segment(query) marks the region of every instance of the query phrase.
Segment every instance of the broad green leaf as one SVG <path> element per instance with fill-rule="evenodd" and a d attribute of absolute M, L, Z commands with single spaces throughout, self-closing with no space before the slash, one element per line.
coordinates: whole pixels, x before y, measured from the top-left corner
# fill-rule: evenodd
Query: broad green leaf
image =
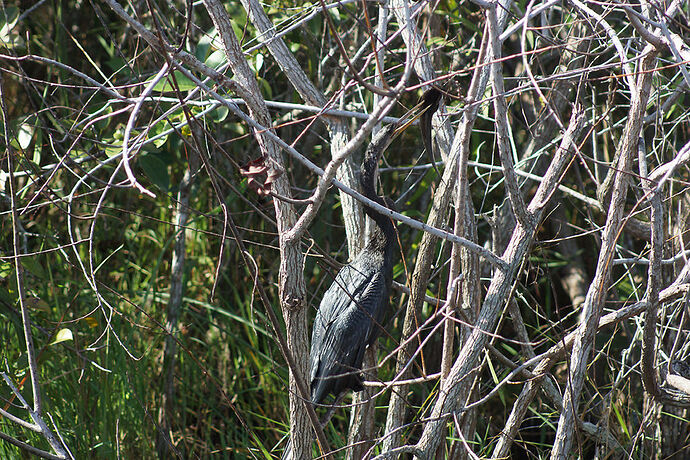
<path fill-rule="evenodd" d="M 32 141 L 34 132 L 34 128 L 31 124 L 27 123 L 23 123 L 18 127 L 17 138 L 18 144 L 21 149 L 24 150 L 28 148 Z"/>
<path fill-rule="evenodd" d="M 205 61 L 205 64 L 210 67 L 215 69 L 219 67 L 226 62 L 226 60 L 224 52 L 220 50 L 214 50 L 208 57 Z"/>
<path fill-rule="evenodd" d="M 264 62 L 264 58 L 263 54 L 259 53 L 258 52 L 253 61 L 254 61 L 254 72 L 257 73 L 260 71 L 263 66 Z"/>
<path fill-rule="evenodd" d="M 264 78 L 258 77 L 257 76 L 257 81 L 259 84 L 262 91 L 262 94 L 268 99 L 272 99 L 272 89 L 270 85 Z"/>
<path fill-rule="evenodd" d="M 138 164 L 144 174 L 151 182 L 162 190 L 166 192 L 169 190 L 170 182 L 167 165 L 154 153 L 144 153 L 138 157 Z"/>
<path fill-rule="evenodd" d="M 114 144 L 105 148 L 106 155 L 110 158 L 111 157 L 118 155 L 122 152 L 122 147 L 123 146 Z"/>
<path fill-rule="evenodd" d="M 218 108 L 209 114 L 210 119 L 214 122 L 217 123 L 224 121 L 227 117 L 229 113 L 229 109 L 225 106 L 219 106 Z"/>
<path fill-rule="evenodd" d="M 19 9 L 15 7 L 8 7 L 0 11 L 0 48 L 4 47 L 7 48 L 16 48 L 24 45 L 24 40 L 15 27 L 20 13 Z"/>
<path fill-rule="evenodd" d="M 169 128 L 169 124 L 165 120 L 157 123 L 149 130 L 148 135 L 149 139 L 153 138 L 159 135 Z M 154 140 L 153 143 L 155 147 L 159 148 L 165 144 L 168 138 L 168 135 L 165 135 Z"/>
<path fill-rule="evenodd" d="M 66 328 L 62 328 L 64 329 L 59 330 L 55 337 L 55 338 L 50 344 L 50 345 L 54 345 L 62 342 L 69 341 L 73 340 L 73 335 L 70 329 Z"/>
<path fill-rule="evenodd" d="M 174 76 L 180 91 L 184 92 L 189 91 L 196 88 L 196 84 L 191 80 L 178 71 L 174 71 Z M 174 91 L 174 87 L 171 83 L 170 78 L 165 78 L 160 81 L 154 86 L 154 91 L 165 93 L 163 92 L 170 92 Z M 153 77 L 146 81 L 148 83 L 152 81 Z"/>

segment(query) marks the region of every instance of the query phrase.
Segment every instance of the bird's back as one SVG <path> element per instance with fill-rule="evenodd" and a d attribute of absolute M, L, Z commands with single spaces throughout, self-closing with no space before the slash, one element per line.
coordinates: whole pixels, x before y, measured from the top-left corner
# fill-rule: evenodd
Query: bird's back
<path fill-rule="evenodd" d="M 381 323 L 387 306 L 391 280 L 391 268 L 383 253 L 364 250 L 352 262 L 341 269 L 330 288 L 325 293 L 316 316 L 313 327 L 310 359 L 312 400 L 318 404 L 330 393 L 337 395 L 350 388 L 356 391 L 361 390 L 361 378 L 359 374 L 365 349 L 379 336 Z"/>

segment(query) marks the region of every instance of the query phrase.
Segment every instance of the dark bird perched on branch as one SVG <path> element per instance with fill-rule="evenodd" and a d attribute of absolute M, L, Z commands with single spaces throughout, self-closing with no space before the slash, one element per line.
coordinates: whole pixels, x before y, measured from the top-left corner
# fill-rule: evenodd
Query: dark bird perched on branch
<path fill-rule="evenodd" d="M 361 366 L 366 347 L 374 343 L 381 331 L 381 323 L 389 304 L 389 295 L 392 278 L 392 258 L 395 230 L 391 219 L 365 205 L 365 212 L 376 224 L 363 250 L 348 264 L 342 268 L 321 301 L 313 326 L 310 357 L 311 397 L 313 403 L 321 403 L 329 393 L 337 397 L 349 389 L 359 392 L 362 388 Z M 376 135 L 367 149 L 362 163 L 360 181 L 363 195 L 384 206 L 391 207 L 393 202 L 376 195 L 375 182 L 378 161 L 392 140 L 397 125 L 387 125 Z"/>
<path fill-rule="evenodd" d="M 392 256 L 395 233 L 394 225 L 390 219 L 365 205 L 365 213 L 373 219 L 376 224 L 363 250 L 348 264 L 339 271 L 334 281 L 322 298 L 313 326 L 310 359 L 310 373 L 311 401 L 316 404 L 321 403 L 330 393 L 337 398 L 349 388 L 359 392 L 362 388 L 361 366 L 366 347 L 374 343 L 381 331 L 381 323 L 389 303 L 389 294 L 392 281 Z M 378 161 L 394 136 L 397 125 L 388 125 L 378 132 L 365 152 L 360 173 L 360 181 L 363 196 L 392 209 L 395 204 L 390 200 L 376 195 L 375 182 Z M 282 455 L 282 460 L 293 460 L 293 454 L 289 440 Z"/>

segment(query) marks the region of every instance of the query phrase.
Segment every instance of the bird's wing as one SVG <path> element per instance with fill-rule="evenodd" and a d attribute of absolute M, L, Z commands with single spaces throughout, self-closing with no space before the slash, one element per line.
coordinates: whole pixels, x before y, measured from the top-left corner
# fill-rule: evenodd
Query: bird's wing
<path fill-rule="evenodd" d="M 340 320 L 340 316 L 346 311 L 352 302 L 360 296 L 360 292 L 366 288 L 371 278 L 372 273 L 366 273 L 351 266 L 351 265 L 347 265 L 342 268 L 329 288 L 324 295 L 321 302 L 313 325 L 312 336 L 312 371 L 314 370 L 313 365 L 314 352 L 323 348 L 326 331 L 333 328 L 333 323 Z"/>
<path fill-rule="evenodd" d="M 382 273 L 372 272 L 370 276 L 359 279 L 357 285 L 351 285 L 352 289 L 351 295 L 346 297 L 345 305 L 338 304 L 339 308 L 329 310 L 339 314 L 330 317 L 328 323 L 318 325 L 324 328 L 318 335 L 317 341 L 312 343 L 311 366 L 312 383 L 317 378 L 321 379 L 331 376 L 344 375 L 340 381 L 334 379 L 326 386 L 335 388 L 337 392 L 353 384 L 345 382 L 356 382 L 359 378 L 358 374 L 347 376 L 361 368 L 364 352 L 367 346 L 378 336 L 379 326 L 385 307 L 384 297 L 387 297 L 385 278 Z"/>
<path fill-rule="evenodd" d="M 322 299 L 313 325 L 310 358 L 310 373 L 312 400 L 319 403 L 327 394 L 332 392 L 339 379 L 327 379 L 327 377 L 344 373 L 335 360 L 337 353 L 334 347 L 334 334 L 342 320 L 342 316 L 359 292 L 366 288 L 370 276 L 350 265 L 346 265 L 340 271 Z"/>
<path fill-rule="evenodd" d="M 339 332 L 343 335 L 342 348 L 338 351 L 342 353 L 343 358 L 341 362 L 360 368 L 361 364 L 363 351 L 378 335 L 380 331 L 380 326 L 386 307 L 387 288 L 383 274 L 376 271 L 369 279 L 365 288 L 356 295 L 344 314 L 342 331 L 335 331 L 335 336 Z"/>

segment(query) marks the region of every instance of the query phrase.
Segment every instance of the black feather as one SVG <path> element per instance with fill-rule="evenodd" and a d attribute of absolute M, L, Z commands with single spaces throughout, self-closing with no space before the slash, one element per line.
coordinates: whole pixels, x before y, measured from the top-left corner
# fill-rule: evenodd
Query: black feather
<path fill-rule="evenodd" d="M 423 143 L 427 153 L 431 157 L 431 162 L 437 174 L 441 175 L 436 167 L 432 141 L 432 119 L 434 114 L 439 108 L 442 97 L 442 93 L 437 89 L 432 87 L 424 93 L 421 98 L 422 107 L 421 110 L 423 111 L 420 117 L 420 127 Z"/>
<path fill-rule="evenodd" d="M 395 233 L 394 225 L 389 218 L 366 206 L 364 211 L 377 223 L 365 247 L 352 262 L 342 268 L 323 297 L 313 325 L 310 359 L 311 396 L 313 403 L 320 403 L 330 394 L 336 396 L 349 389 L 357 391 L 362 390 L 362 379 L 360 374 L 365 348 L 375 342 L 381 331 L 381 325 L 389 303 L 389 296 L 392 279 L 392 256 Z M 386 207 L 392 203 L 376 195 L 374 182 L 379 158 L 390 142 L 396 126 L 390 125 L 381 130 L 369 145 L 362 164 L 360 181 L 364 195 Z"/>

